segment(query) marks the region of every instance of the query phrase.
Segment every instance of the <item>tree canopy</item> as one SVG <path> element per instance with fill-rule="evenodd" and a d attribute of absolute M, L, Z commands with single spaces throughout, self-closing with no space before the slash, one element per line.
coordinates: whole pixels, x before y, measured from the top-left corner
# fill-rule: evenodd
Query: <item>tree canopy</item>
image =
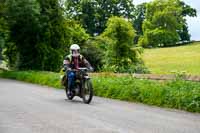
<path fill-rule="evenodd" d="M 5 0 L 0 0 L 0 61 L 3 57 L 2 56 L 2 51 L 5 45 L 6 41 L 8 37 L 8 27 L 5 17 L 6 6 L 5 5 Z"/>
<path fill-rule="evenodd" d="M 187 10 L 185 6 L 185 5 L 179 3 L 182 3 L 178 0 L 155 0 L 146 4 L 146 8 L 145 19 L 142 26 L 144 35 L 140 38 L 139 43 L 140 45 L 147 46 L 154 46 L 152 47 L 160 46 L 169 46 L 174 45 L 178 42 L 182 40 L 189 40 L 189 35 L 187 29 L 187 25 L 184 17 L 187 15 L 195 15 L 194 10 L 191 8 L 187 7 Z M 188 8 L 190 9 L 192 10 L 188 10 Z"/>
<path fill-rule="evenodd" d="M 66 3 L 66 9 L 65 9 L 67 17 L 69 17 L 81 22 L 81 23 L 86 30 L 90 35 L 94 35 L 102 33 L 106 27 L 107 20 L 112 16 L 122 16 L 128 19 L 132 19 L 133 17 L 134 6 L 132 2 L 132 0 L 67 0 Z"/>
<path fill-rule="evenodd" d="M 122 72 L 131 68 L 136 60 L 137 59 L 137 55 L 133 49 L 132 48 L 134 47 L 133 40 L 135 36 L 135 31 L 131 23 L 126 19 L 119 17 L 111 17 L 108 21 L 107 23 L 107 27 L 103 33 L 102 36 L 106 38 L 110 39 L 111 42 L 109 46 L 108 44 L 108 50 L 107 50 L 105 66 L 106 68 L 111 67 L 109 68 L 116 70 L 114 71 Z"/>
<path fill-rule="evenodd" d="M 18 69 L 31 69 L 40 70 L 57 71 L 61 68 L 62 64 L 63 57 L 66 53 L 67 49 L 72 42 L 77 42 L 85 40 L 88 36 L 80 25 L 73 21 L 65 19 L 63 13 L 62 7 L 60 5 L 58 0 L 15 0 L 17 1 L 8 0 L 7 3 L 8 10 L 7 11 L 7 17 L 8 15 L 7 21 L 9 25 L 10 31 L 10 36 L 9 43 L 7 43 L 5 54 L 7 55 L 10 65 Z"/>

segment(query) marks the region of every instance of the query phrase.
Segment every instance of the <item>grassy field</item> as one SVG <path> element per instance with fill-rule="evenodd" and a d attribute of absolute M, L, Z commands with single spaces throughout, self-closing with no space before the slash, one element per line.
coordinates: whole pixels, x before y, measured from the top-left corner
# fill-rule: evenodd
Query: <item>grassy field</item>
<path fill-rule="evenodd" d="M 196 42 L 194 43 L 189 45 L 174 47 L 167 48 L 147 49 L 144 50 L 143 58 L 146 66 L 148 67 L 151 73 L 156 74 L 171 74 L 173 71 L 178 72 L 185 71 L 187 75 L 188 74 L 196 75 L 200 75 L 200 42 Z"/>

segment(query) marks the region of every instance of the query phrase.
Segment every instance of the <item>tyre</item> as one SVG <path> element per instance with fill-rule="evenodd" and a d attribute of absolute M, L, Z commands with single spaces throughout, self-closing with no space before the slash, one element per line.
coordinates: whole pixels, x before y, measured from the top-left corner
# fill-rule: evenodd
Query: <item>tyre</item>
<path fill-rule="evenodd" d="M 69 100 L 72 100 L 74 98 L 74 94 L 70 95 L 66 92 L 68 92 L 68 90 L 66 86 L 65 89 L 66 95 Z"/>
<path fill-rule="evenodd" d="M 83 85 L 82 95 L 83 101 L 84 103 L 89 104 L 91 102 L 93 95 L 93 89 L 92 84 L 90 80 L 91 79 L 86 79 Z"/>

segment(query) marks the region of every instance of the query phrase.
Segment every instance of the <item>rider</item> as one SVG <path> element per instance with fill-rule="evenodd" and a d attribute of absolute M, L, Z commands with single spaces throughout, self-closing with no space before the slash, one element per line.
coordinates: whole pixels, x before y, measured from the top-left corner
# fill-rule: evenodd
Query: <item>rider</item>
<path fill-rule="evenodd" d="M 91 71 L 93 71 L 93 69 L 89 62 L 80 54 L 80 49 L 79 45 L 75 44 L 72 44 L 70 47 L 70 54 L 66 56 L 63 62 L 64 68 L 65 69 L 68 81 L 68 94 L 70 94 L 71 93 L 73 88 L 74 88 L 74 84 L 76 76 L 76 71 L 77 71 L 79 67 L 86 67 Z"/>

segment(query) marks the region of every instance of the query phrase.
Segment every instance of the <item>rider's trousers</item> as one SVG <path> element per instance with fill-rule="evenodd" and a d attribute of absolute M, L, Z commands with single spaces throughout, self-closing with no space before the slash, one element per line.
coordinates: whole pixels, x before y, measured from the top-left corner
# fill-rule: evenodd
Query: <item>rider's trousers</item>
<path fill-rule="evenodd" d="M 69 71 L 67 72 L 68 80 L 68 87 L 70 90 L 70 91 L 74 88 L 75 78 L 75 72 L 71 71 Z"/>

